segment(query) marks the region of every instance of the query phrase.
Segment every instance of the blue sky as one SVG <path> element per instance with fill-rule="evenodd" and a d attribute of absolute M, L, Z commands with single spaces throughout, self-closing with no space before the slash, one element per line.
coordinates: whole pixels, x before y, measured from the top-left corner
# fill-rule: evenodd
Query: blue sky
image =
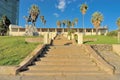
<path fill-rule="evenodd" d="M 24 27 L 25 23 L 25 18 L 24 20 L 23 16 L 27 16 L 29 15 L 28 12 L 30 8 L 31 5 L 34 4 L 38 5 L 40 10 L 40 15 L 44 15 L 46 20 L 47 20 L 46 26 L 45 26 L 41 23 L 40 18 L 37 19 L 36 26 L 39 27 L 43 27 L 45 28 L 50 27 L 54 27 L 55 29 L 56 25 L 56 21 L 59 20 L 69 20 L 73 21 L 75 17 L 79 19 L 78 25 L 76 27 L 82 28 L 82 15 L 80 11 L 80 8 L 79 8 L 81 4 L 86 3 L 88 6 L 88 10 L 86 14 L 85 15 L 85 28 L 93 28 L 93 26 L 90 20 L 91 20 L 91 16 L 94 12 L 98 11 L 102 13 L 104 17 L 104 21 L 101 23 L 101 27 L 102 26 L 108 25 L 109 29 L 109 30 L 113 30 L 117 29 L 116 21 L 119 16 L 120 18 L 120 0 L 20 0 L 20 4 L 19 19 L 19 25 Z"/>

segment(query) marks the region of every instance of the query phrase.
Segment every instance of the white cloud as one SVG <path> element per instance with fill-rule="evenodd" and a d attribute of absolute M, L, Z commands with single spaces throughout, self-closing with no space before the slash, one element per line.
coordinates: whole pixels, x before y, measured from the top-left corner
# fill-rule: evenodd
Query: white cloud
<path fill-rule="evenodd" d="M 58 6 L 57 4 L 56 7 L 63 12 L 66 6 L 66 1 L 64 0 L 59 0 Z"/>
<path fill-rule="evenodd" d="M 57 13 L 53 13 L 53 14 L 55 17 L 59 17 L 59 14 Z"/>
<path fill-rule="evenodd" d="M 76 0 L 58 0 L 58 4 L 54 6 L 63 12 L 67 6 L 68 5 L 74 2 L 76 2 Z"/>

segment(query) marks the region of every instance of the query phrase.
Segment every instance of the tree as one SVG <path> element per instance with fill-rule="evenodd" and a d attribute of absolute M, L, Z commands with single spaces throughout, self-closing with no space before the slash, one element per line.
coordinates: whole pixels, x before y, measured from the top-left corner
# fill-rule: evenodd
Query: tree
<path fill-rule="evenodd" d="M 67 20 L 67 23 L 68 35 L 71 35 L 71 29 L 70 29 L 72 24 L 71 21 Z"/>
<path fill-rule="evenodd" d="M 2 18 L 3 24 L 6 30 L 6 32 L 9 28 L 9 26 L 11 23 L 7 16 L 5 15 L 3 15 Z"/>
<path fill-rule="evenodd" d="M 31 21 L 35 27 L 35 23 L 37 19 L 39 14 L 40 14 L 40 11 L 38 6 L 33 4 L 30 9 L 29 13 L 30 13 L 29 17 L 31 18 Z"/>
<path fill-rule="evenodd" d="M 46 20 L 43 20 L 43 24 L 46 25 Z"/>
<path fill-rule="evenodd" d="M 120 43 L 120 16 L 117 20 L 116 25 L 117 23 L 118 29 L 118 43 Z"/>
<path fill-rule="evenodd" d="M 4 21 L 0 20 L 0 35 L 2 35 L 4 28 L 3 22 Z"/>
<path fill-rule="evenodd" d="M 61 21 L 58 20 L 56 23 L 57 27 L 60 28 L 61 26 Z"/>
<path fill-rule="evenodd" d="M 98 31 L 100 27 L 101 23 L 103 20 L 103 15 L 99 12 L 94 12 L 92 15 L 91 21 L 94 26 L 96 30 L 96 35 L 98 35 Z"/>
<path fill-rule="evenodd" d="M 44 16 L 40 16 L 41 21 L 43 24 L 44 20 Z"/>
<path fill-rule="evenodd" d="M 62 22 L 63 27 L 65 27 L 67 22 L 68 21 L 64 20 Z"/>
<path fill-rule="evenodd" d="M 76 18 L 74 20 L 76 26 L 78 23 L 78 18 Z"/>
<path fill-rule="evenodd" d="M 9 30 L 9 26 L 11 23 L 7 16 L 3 15 L 0 21 L 0 33 L 1 35 L 5 35 L 8 31 Z"/>
<path fill-rule="evenodd" d="M 119 17 L 116 22 L 116 23 L 118 27 L 119 32 L 120 30 L 120 17 Z"/>
<path fill-rule="evenodd" d="M 83 29 L 84 27 L 84 15 L 85 15 L 88 8 L 87 4 L 83 4 L 80 6 L 80 10 L 83 16 Z"/>
<path fill-rule="evenodd" d="M 71 25 L 71 21 L 67 20 L 67 28 L 70 29 Z"/>
<path fill-rule="evenodd" d="M 75 25 L 75 21 L 74 20 L 71 24 L 71 25 L 73 29 Z"/>

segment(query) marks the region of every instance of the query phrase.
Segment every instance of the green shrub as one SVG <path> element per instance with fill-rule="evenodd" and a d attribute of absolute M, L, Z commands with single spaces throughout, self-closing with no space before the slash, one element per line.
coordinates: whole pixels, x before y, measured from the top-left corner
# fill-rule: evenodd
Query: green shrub
<path fill-rule="evenodd" d="M 117 36 L 118 32 L 117 34 L 117 31 L 110 31 L 112 32 L 108 32 L 107 35 L 108 36 Z"/>
<path fill-rule="evenodd" d="M 74 36 L 75 41 L 77 42 L 78 40 L 78 35 L 76 33 Z"/>

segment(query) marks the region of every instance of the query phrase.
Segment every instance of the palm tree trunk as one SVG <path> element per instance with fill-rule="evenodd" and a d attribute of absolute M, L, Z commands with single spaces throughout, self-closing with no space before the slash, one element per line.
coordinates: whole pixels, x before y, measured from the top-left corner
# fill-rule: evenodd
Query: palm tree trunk
<path fill-rule="evenodd" d="M 97 27 L 96 31 L 96 35 L 98 35 L 99 29 Z"/>
<path fill-rule="evenodd" d="M 83 30 L 83 34 L 84 32 L 84 13 L 83 16 L 83 28 L 82 26 Z"/>

